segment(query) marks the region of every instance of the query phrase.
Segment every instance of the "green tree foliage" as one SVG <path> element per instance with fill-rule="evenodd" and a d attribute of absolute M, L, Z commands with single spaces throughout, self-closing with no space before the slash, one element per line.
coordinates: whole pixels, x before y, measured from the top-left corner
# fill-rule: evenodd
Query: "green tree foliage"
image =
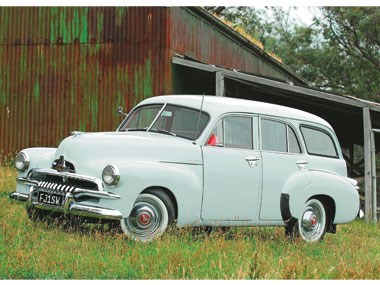
<path fill-rule="evenodd" d="M 270 7 L 259 9 L 252 7 L 228 7 L 224 8 L 218 7 L 218 15 L 243 28 L 262 43 L 266 51 L 274 53 L 281 58 L 283 62 L 304 78 L 309 81 L 312 86 L 328 91 L 373 100 L 380 102 L 380 7 L 322 7 L 316 14 L 312 24 L 308 26 L 300 24 L 293 15 L 297 8 L 291 7 L 286 9 L 275 7 Z"/>
<path fill-rule="evenodd" d="M 330 51 L 334 56 L 335 72 L 331 78 L 339 85 L 343 92 L 352 94 L 359 97 L 375 100 L 380 102 L 380 7 L 326 7 L 322 9 L 323 19 L 314 19 L 317 26 L 322 28 L 323 36 L 326 40 L 325 48 L 327 57 Z"/>

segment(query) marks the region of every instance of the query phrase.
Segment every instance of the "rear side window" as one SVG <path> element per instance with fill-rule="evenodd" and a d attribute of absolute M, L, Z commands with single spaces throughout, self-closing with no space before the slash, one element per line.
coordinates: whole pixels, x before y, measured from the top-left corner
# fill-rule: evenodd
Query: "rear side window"
<path fill-rule="evenodd" d="M 302 126 L 301 131 L 304 138 L 307 150 L 309 154 L 321 156 L 337 158 L 338 156 L 337 152 L 336 147 L 332 138 L 328 133 L 322 130 L 310 127 Z"/>
<path fill-rule="evenodd" d="M 286 128 L 285 124 L 277 121 L 262 119 L 261 124 L 262 130 L 261 128 L 262 146 L 263 150 L 283 152 L 287 152 L 287 145 Z"/>
<path fill-rule="evenodd" d="M 267 151 L 271 151 L 289 153 L 300 154 L 301 150 L 296 134 L 290 126 L 282 122 L 277 121 L 268 119 L 261 119 L 261 131 L 262 149 Z"/>

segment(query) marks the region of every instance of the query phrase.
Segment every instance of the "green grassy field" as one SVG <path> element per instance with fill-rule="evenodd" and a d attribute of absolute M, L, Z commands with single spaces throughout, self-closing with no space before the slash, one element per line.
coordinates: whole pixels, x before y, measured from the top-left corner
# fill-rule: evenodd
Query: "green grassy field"
<path fill-rule="evenodd" d="M 67 230 L 57 225 L 50 225 L 45 222 L 32 222 L 27 217 L 24 205 L 9 200 L 8 195 L 15 187 L 15 171 L 8 167 L 2 167 L 0 174 L 0 279 L 380 279 L 380 226 L 367 225 L 362 221 L 356 221 L 347 225 L 339 226 L 336 235 L 327 234 L 323 242 L 315 244 L 307 244 L 300 240 L 292 241 L 285 239 L 283 228 L 245 228 L 233 229 L 226 234 L 214 233 L 210 235 L 195 234 L 194 231 L 173 229 L 159 239 L 150 243 L 138 243 L 125 239 L 122 234 L 107 231 L 89 230 L 85 233 Z"/>

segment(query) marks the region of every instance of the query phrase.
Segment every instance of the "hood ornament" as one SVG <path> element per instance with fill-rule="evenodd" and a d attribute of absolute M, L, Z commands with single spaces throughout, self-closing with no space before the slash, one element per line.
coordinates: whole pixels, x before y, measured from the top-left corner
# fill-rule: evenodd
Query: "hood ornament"
<path fill-rule="evenodd" d="M 85 132 L 79 131 L 72 131 L 71 134 L 75 137 L 80 135 L 84 133 Z"/>
<path fill-rule="evenodd" d="M 59 172 L 65 171 L 66 170 L 66 166 L 65 162 L 64 157 L 65 156 L 61 155 L 56 164 L 56 170 Z"/>

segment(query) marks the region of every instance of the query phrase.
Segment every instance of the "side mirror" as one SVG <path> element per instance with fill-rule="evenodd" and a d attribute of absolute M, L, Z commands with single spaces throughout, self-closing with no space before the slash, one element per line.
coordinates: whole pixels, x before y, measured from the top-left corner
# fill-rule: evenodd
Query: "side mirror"
<path fill-rule="evenodd" d="M 126 116 L 129 114 L 123 112 L 123 107 L 121 106 L 119 106 L 117 110 L 118 113 L 123 115 Z"/>

